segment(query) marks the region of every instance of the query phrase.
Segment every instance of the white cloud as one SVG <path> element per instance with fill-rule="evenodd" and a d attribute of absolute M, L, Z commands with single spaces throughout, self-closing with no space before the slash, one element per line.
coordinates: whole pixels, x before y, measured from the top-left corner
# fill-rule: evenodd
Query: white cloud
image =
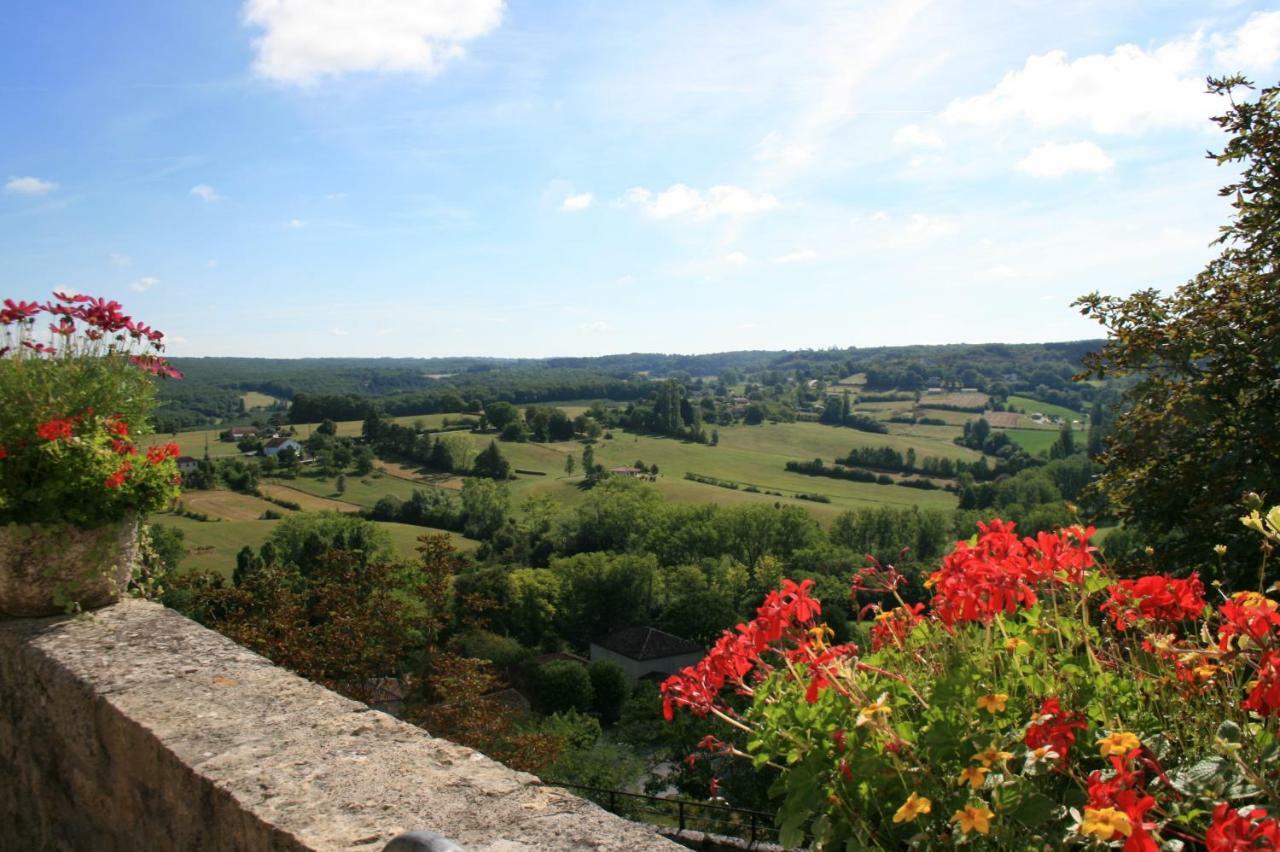
<path fill-rule="evenodd" d="M 264 31 L 254 40 L 256 73 L 266 78 L 291 83 L 309 83 L 322 76 L 361 72 L 406 72 L 429 76 L 438 73 L 448 61 L 465 56 L 465 43 L 496 30 L 503 18 L 504 0 L 292 0 L 247 0 L 244 7 L 245 22 Z"/>
<path fill-rule="evenodd" d="M 647 216 L 654 219 L 665 219 L 675 217 L 686 217 L 697 220 L 709 219 L 720 216 L 743 216 L 772 210 L 778 206 L 778 200 L 771 194 L 755 194 L 745 189 L 730 185 L 714 185 L 704 192 L 678 182 L 662 192 L 655 192 L 642 187 L 629 188 L 624 197 L 624 202 L 641 207 Z"/>
<path fill-rule="evenodd" d="M 1280 57 L 1280 11 L 1254 13 L 1230 38 L 1215 37 L 1213 41 L 1217 48 L 1216 63 L 1223 73 L 1244 70 L 1263 70 L 1271 67 Z"/>
<path fill-rule="evenodd" d="M 802 263 L 811 262 L 817 258 L 817 253 L 811 249 L 804 248 L 791 251 L 770 259 L 770 263 L 779 264 Z"/>
<path fill-rule="evenodd" d="M 206 267 L 210 269 L 216 268 L 218 265 L 218 261 L 215 259 L 210 259 L 206 261 Z"/>
<path fill-rule="evenodd" d="M 562 201 L 561 210 L 568 212 L 575 212 L 584 210 L 590 207 L 594 199 L 593 193 L 589 192 L 584 193 L 569 195 Z"/>
<path fill-rule="evenodd" d="M 207 203 L 211 203 L 223 200 L 223 196 L 219 194 L 215 188 L 206 184 L 199 184 L 191 188 L 189 192 L 192 195 L 199 198 Z"/>
<path fill-rule="evenodd" d="M 42 195 L 50 193 L 58 187 L 57 183 L 31 176 L 11 176 L 4 186 L 4 191 L 10 194 L 33 195 Z"/>
<path fill-rule="evenodd" d="M 140 293 L 150 289 L 161 282 L 158 278 L 147 276 L 135 280 L 129 284 L 130 289 Z"/>
<path fill-rule="evenodd" d="M 735 268 L 742 268 L 750 262 L 750 258 L 745 253 L 738 251 L 727 253 L 722 259 L 726 264 Z"/>
<path fill-rule="evenodd" d="M 129 266 L 132 262 L 132 258 L 124 254 L 116 252 L 112 252 L 109 256 L 110 261 L 114 266 L 121 267 Z"/>
<path fill-rule="evenodd" d="M 350 335 L 351 333 L 349 330 L 342 328 L 335 327 L 330 329 L 331 335 L 341 337 L 345 337 Z"/>
<path fill-rule="evenodd" d="M 812 144 L 789 142 L 785 141 L 780 133 L 773 131 L 765 136 L 756 147 L 756 159 L 763 162 L 777 163 L 792 167 L 808 165 L 816 158 L 816 146 Z"/>
<path fill-rule="evenodd" d="M 297 218 L 293 218 L 286 223 L 288 228 L 295 229 L 300 229 L 306 226 L 306 221 Z"/>
<path fill-rule="evenodd" d="M 1221 104 L 1205 93 L 1200 65 L 1201 39 L 1197 37 L 1169 42 L 1149 51 L 1132 44 L 1120 45 L 1109 54 L 1091 54 L 1069 62 L 1065 51 L 1057 50 L 1029 57 L 1021 70 L 1010 72 L 991 90 L 980 95 L 952 100 L 941 116 L 950 123 L 983 126 L 1003 125 L 1023 118 L 1040 129 L 1080 124 L 1102 134 L 1132 134 L 1159 127 L 1201 125 Z"/>
<path fill-rule="evenodd" d="M 611 327 L 608 323 L 602 320 L 590 322 L 578 325 L 581 331 L 592 333 L 604 333 L 609 331 Z"/>
<path fill-rule="evenodd" d="M 621 286 L 628 286 L 634 284 L 637 280 L 636 276 L 629 274 L 625 274 L 615 278 L 615 284 Z"/>
<path fill-rule="evenodd" d="M 1017 170 L 1034 177 L 1060 177 L 1077 172 L 1096 173 L 1110 170 L 1115 162 L 1093 141 L 1081 141 L 1071 143 L 1048 142 L 1037 146 L 1025 157 L 1016 164 Z"/>
<path fill-rule="evenodd" d="M 893 138 L 894 143 L 907 147 L 917 147 L 937 149 L 944 147 L 944 142 L 936 130 L 923 128 L 915 124 L 908 124 L 898 129 Z"/>

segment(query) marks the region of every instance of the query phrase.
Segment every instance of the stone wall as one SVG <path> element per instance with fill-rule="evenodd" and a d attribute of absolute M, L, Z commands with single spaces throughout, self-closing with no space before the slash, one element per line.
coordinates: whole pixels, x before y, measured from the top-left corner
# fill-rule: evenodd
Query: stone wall
<path fill-rule="evenodd" d="M 680 849 L 648 827 L 626 821 L 564 791 L 538 785 L 537 780 L 302 679 L 172 611 L 148 602 L 126 601 L 84 617 L 0 622 L 0 850 L 378 850 L 403 831 L 426 830 L 451 838 L 467 850 L 572 849 L 615 850 Z"/>

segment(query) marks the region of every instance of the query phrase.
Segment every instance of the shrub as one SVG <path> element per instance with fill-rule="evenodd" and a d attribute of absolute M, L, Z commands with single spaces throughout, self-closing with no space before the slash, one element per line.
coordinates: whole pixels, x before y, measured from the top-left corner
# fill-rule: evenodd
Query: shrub
<path fill-rule="evenodd" d="M 588 672 L 594 695 L 593 707 L 600 715 L 605 724 L 611 725 L 618 721 L 622 707 L 630 693 L 630 685 L 627 675 L 620 665 L 612 661 L 598 660 L 590 664 Z"/>
<path fill-rule="evenodd" d="M 458 635 L 453 641 L 459 653 L 466 657 L 488 661 L 499 667 L 505 667 L 519 664 L 530 656 L 530 652 L 514 639 L 486 630 L 476 628 L 468 630 Z"/>
<path fill-rule="evenodd" d="M 590 709 L 593 699 L 593 686 L 586 667 L 578 663 L 566 660 L 550 662 L 538 669 L 535 678 L 535 685 L 539 709 L 546 713 L 554 713 L 572 710 L 584 712 Z"/>

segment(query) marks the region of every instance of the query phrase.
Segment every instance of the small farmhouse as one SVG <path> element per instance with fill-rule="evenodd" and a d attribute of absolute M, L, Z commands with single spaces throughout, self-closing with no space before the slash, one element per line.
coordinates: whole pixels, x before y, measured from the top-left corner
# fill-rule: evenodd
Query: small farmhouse
<path fill-rule="evenodd" d="M 176 462 L 179 472 L 183 474 L 188 474 L 193 472 L 198 469 L 199 460 L 190 456 L 178 456 Z"/>
<path fill-rule="evenodd" d="M 705 649 L 696 643 L 655 628 L 646 626 L 635 626 L 622 629 L 593 641 L 590 645 L 590 661 L 607 660 L 620 664 L 633 684 L 645 676 L 655 673 L 670 675 L 684 667 L 696 664 L 705 654 Z"/>
<path fill-rule="evenodd" d="M 260 431 L 256 427 L 250 426 L 233 426 L 223 433 L 226 440 L 233 441 L 238 441 L 247 437 L 256 437 Z"/>
<path fill-rule="evenodd" d="M 264 444 L 262 451 L 265 456 L 275 456 L 287 449 L 291 450 L 296 454 L 302 456 L 302 445 L 297 441 L 292 438 L 286 437 L 276 437 Z"/>

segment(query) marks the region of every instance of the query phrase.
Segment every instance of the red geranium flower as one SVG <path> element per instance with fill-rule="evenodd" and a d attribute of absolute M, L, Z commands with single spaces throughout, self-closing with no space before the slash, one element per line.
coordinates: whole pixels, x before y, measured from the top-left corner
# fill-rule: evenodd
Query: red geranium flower
<path fill-rule="evenodd" d="M 0 461 L 7 457 L 8 453 L 7 448 L 0 444 Z"/>
<path fill-rule="evenodd" d="M 1135 625 L 1139 620 L 1173 622 L 1198 618 L 1205 608 L 1204 587 L 1196 573 L 1185 579 L 1177 579 L 1164 575 L 1148 575 L 1135 580 L 1122 580 L 1110 587 L 1110 598 L 1101 608 L 1112 617 L 1117 629 L 1124 630 Z"/>
<path fill-rule="evenodd" d="M 1274 849 L 1280 848 L 1280 822 L 1268 817 L 1268 812 L 1262 807 L 1249 807 L 1239 810 L 1233 808 L 1227 803 L 1222 803 L 1214 810 L 1212 822 L 1205 839 L 1208 852 L 1245 852 L 1249 850 Z"/>
<path fill-rule="evenodd" d="M 176 457 L 179 453 L 179 449 L 177 444 L 171 442 L 162 446 L 153 446 L 147 449 L 147 460 L 152 464 L 157 464 L 161 463 L 167 459 Z"/>
<path fill-rule="evenodd" d="M 130 461 L 125 461 L 124 464 L 105 480 L 105 487 L 109 489 L 113 489 L 121 486 L 124 482 L 127 474 L 132 468 Z"/>
<path fill-rule="evenodd" d="M 73 435 L 72 421 L 63 419 L 55 419 L 39 424 L 36 428 L 36 432 L 39 437 L 50 442 L 62 439 L 70 439 Z"/>
<path fill-rule="evenodd" d="M 1274 601 L 1257 592 L 1240 592 L 1233 595 L 1231 599 L 1221 605 L 1220 612 L 1224 622 L 1219 629 L 1219 648 L 1224 651 L 1232 650 L 1233 637 L 1247 638 L 1257 645 L 1266 645 L 1276 632 L 1280 634 L 1280 606 Z"/>
<path fill-rule="evenodd" d="M 1030 749 L 1038 749 L 1046 746 L 1058 756 L 1059 763 L 1064 762 L 1076 738 L 1075 731 L 1087 728 L 1083 715 L 1078 712 L 1063 710 L 1058 698 L 1048 698 L 1042 704 L 1035 719 L 1028 728 L 1024 736 L 1024 743 Z"/>
<path fill-rule="evenodd" d="M 1270 650 L 1263 655 L 1259 663 L 1257 677 L 1250 685 L 1250 693 L 1241 706 L 1246 709 L 1264 716 L 1280 715 L 1280 651 Z"/>

